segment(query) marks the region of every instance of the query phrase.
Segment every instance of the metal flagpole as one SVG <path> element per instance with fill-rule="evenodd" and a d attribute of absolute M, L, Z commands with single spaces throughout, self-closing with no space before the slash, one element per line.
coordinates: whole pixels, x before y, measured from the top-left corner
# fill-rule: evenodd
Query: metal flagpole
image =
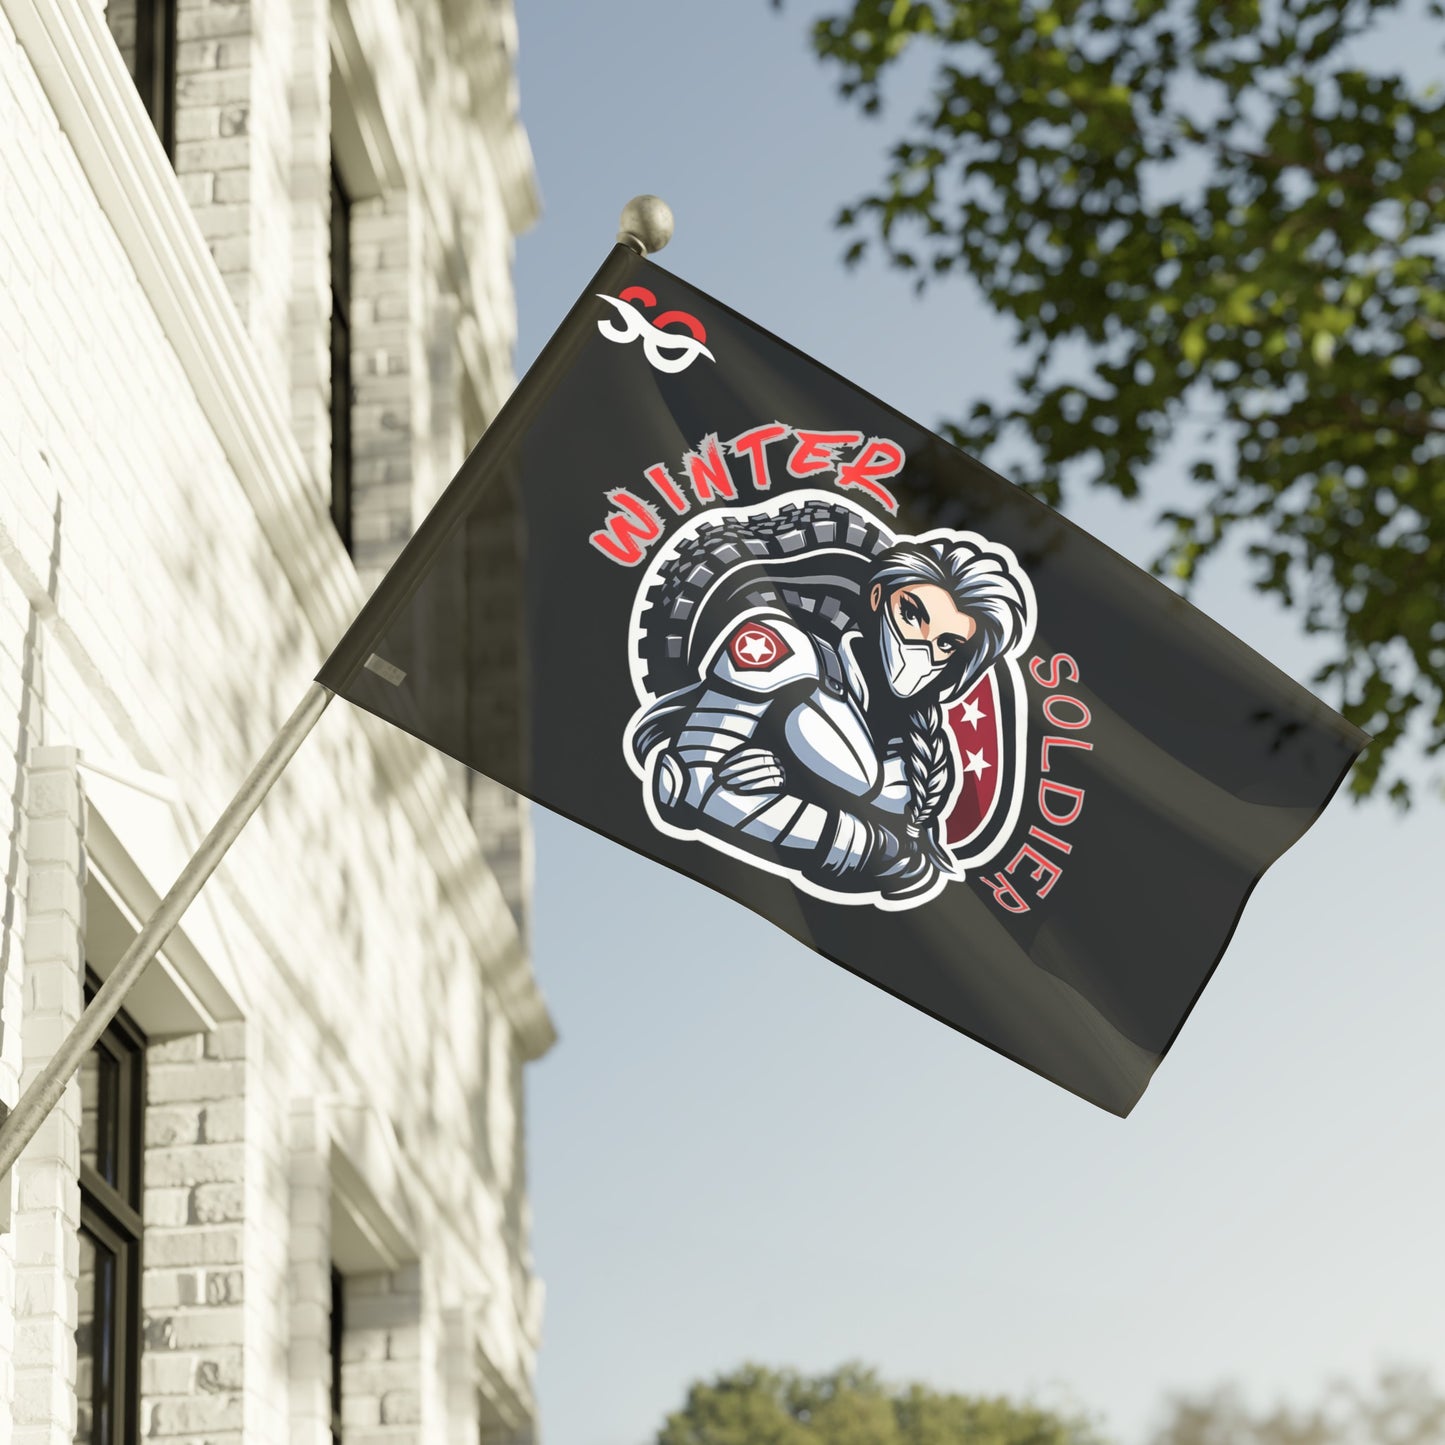
<path fill-rule="evenodd" d="M 334 693 L 314 681 L 236 794 L 52 1058 L 30 1084 L 10 1114 L 0 1124 L 0 1180 L 7 1173 L 48 1114 L 60 1100 L 69 1081 L 120 1008 L 129 989 L 165 943 L 183 915 L 322 714 Z M 670 207 L 658 197 L 643 194 L 631 200 L 623 210 L 617 240 L 644 256 L 662 249 L 673 235 L 674 219 Z"/>
<path fill-rule="evenodd" d="M 0 1180 L 6 1174 L 64 1092 L 68 1082 L 121 1007 L 128 990 L 164 944 L 187 909 L 322 714 L 334 694 L 314 681 L 239 789 L 52 1058 L 30 1084 L 0 1128 Z"/>

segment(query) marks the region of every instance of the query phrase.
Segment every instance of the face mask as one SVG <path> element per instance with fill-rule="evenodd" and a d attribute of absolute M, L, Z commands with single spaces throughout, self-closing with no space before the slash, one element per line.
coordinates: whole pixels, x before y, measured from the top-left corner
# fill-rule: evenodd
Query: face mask
<path fill-rule="evenodd" d="M 947 664 L 934 662 L 931 646 L 924 640 L 908 641 L 899 633 L 891 605 L 884 603 L 885 622 L 879 633 L 883 664 L 890 687 L 897 696 L 906 697 L 914 695 L 937 677 Z"/>

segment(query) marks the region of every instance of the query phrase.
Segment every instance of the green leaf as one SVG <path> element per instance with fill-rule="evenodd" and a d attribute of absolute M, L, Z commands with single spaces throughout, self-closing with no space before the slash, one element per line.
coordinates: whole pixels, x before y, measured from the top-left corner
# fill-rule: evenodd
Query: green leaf
<path fill-rule="evenodd" d="M 851 103 L 875 111 L 906 47 L 933 70 L 928 110 L 900 130 L 882 173 L 839 217 L 855 264 L 873 240 L 923 288 L 965 275 L 1017 337 L 1017 369 L 992 398 L 963 407 L 946 434 L 993 460 L 1004 440 L 1030 444 L 1020 486 L 1055 504 L 1089 484 L 1148 497 L 1164 457 L 1202 481 L 1159 552 L 1160 571 L 1189 581 L 1218 549 L 1243 540 L 1261 586 L 1326 647 L 1325 695 L 1378 736 L 1351 787 L 1383 795 L 1445 753 L 1445 390 L 1439 359 L 1445 326 L 1445 97 L 1408 79 L 1379 29 L 1395 0 L 1310 0 L 1265 11 L 1258 0 L 997 0 L 842 0 L 812 31 L 815 50 Z M 1445 0 L 1430 0 L 1410 23 L 1417 51 L 1445 42 Z M 1218 119 L 1196 102 L 1206 92 L 1220 100 Z"/>

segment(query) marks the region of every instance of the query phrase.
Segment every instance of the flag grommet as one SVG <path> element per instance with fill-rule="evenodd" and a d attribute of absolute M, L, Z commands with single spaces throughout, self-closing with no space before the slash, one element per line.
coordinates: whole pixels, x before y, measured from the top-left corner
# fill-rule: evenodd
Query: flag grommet
<path fill-rule="evenodd" d="M 364 665 L 366 669 L 372 672 L 393 686 L 400 686 L 407 676 L 406 672 L 373 653 L 367 659 Z"/>

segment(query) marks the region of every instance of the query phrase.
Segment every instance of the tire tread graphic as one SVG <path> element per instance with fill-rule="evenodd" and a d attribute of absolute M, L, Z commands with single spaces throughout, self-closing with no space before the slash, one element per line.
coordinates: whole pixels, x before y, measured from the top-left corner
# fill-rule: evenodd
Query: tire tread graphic
<path fill-rule="evenodd" d="M 746 575 L 742 587 L 727 602 L 719 626 L 701 641 L 704 648 L 732 618 L 757 609 L 777 607 L 794 614 L 810 614 L 840 637 L 859 623 L 857 598 L 842 588 L 800 587 L 795 574 L 819 548 L 853 551 L 864 568 L 894 541 L 886 531 L 845 502 L 811 501 L 783 505 L 774 513 L 737 516 L 723 511 L 677 543 L 673 555 L 661 564 L 644 597 L 640 615 L 639 651 L 645 687 L 656 698 L 696 682 L 700 659 L 692 649 L 691 626 L 721 579 L 736 567 Z"/>

